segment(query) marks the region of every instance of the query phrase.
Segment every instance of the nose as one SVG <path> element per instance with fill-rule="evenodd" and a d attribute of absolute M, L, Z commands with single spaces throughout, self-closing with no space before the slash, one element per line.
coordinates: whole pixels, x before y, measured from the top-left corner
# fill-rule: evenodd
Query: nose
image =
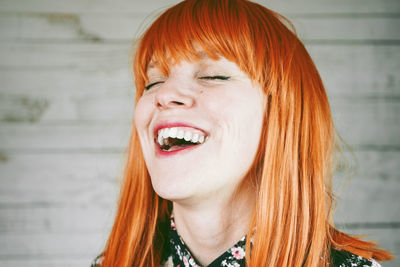
<path fill-rule="evenodd" d="M 189 108 L 193 106 L 194 102 L 194 96 L 190 93 L 190 89 L 185 88 L 176 81 L 168 80 L 162 84 L 158 89 L 155 96 L 156 100 L 156 104 L 159 109 L 183 108 Z"/>

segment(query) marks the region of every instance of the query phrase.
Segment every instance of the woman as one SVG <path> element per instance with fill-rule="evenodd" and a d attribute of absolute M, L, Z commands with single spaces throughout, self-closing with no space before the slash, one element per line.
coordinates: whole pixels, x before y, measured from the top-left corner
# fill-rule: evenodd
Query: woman
<path fill-rule="evenodd" d="M 309 55 L 295 34 L 284 25 L 291 24 L 279 15 L 255 3 L 243 0 L 189 0 L 176 5 L 163 13 L 144 34 L 137 49 L 134 64 L 136 91 L 136 103 L 133 129 L 122 191 L 114 225 L 104 252 L 97 262 L 101 266 L 334 266 L 379 266 L 375 260 L 388 260 L 392 255 L 369 242 L 365 242 L 338 231 L 333 225 L 331 211 L 333 200 L 331 187 L 332 157 L 336 139 L 327 97 L 320 77 Z"/>

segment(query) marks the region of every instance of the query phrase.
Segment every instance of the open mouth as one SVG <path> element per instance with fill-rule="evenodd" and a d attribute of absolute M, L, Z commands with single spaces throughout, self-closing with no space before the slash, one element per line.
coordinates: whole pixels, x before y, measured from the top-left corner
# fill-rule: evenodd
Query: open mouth
<path fill-rule="evenodd" d="M 200 145 L 204 143 L 207 139 L 207 136 L 202 132 L 198 130 L 186 127 L 174 127 L 170 128 L 164 128 L 158 131 L 157 136 L 156 142 L 161 151 L 166 152 L 171 152 L 180 150 Z"/>

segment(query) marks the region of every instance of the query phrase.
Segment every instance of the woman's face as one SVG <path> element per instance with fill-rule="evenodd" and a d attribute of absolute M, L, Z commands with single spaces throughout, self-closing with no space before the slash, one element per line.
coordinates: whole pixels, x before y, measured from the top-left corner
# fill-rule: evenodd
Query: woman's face
<path fill-rule="evenodd" d="M 154 189 L 163 198 L 175 201 L 188 201 L 208 199 L 212 196 L 232 194 L 237 185 L 241 182 L 252 164 L 258 147 L 262 125 L 264 109 L 264 99 L 261 87 L 252 83 L 249 77 L 234 63 L 222 58 L 216 61 L 204 56 L 201 60 L 192 62 L 182 61 L 178 64 L 170 66 L 170 74 L 166 78 L 155 64 L 151 64 L 147 72 L 149 80 L 147 88 L 135 107 L 135 123 L 139 136 L 144 156 Z"/>

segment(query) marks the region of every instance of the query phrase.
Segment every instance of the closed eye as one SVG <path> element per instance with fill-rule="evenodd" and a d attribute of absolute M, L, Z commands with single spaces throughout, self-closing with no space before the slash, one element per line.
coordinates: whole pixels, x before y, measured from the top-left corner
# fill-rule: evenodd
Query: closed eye
<path fill-rule="evenodd" d="M 209 80 L 229 80 L 230 78 L 229 76 L 225 76 L 217 75 L 215 76 L 206 76 L 200 77 L 200 79 Z"/>
<path fill-rule="evenodd" d="M 155 82 L 150 84 L 146 86 L 145 85 L 145 90 L 148 90 L 152 87 L 160 83 L 163 83 L 163 81 L 157 81 L 159 82 Z"/>

